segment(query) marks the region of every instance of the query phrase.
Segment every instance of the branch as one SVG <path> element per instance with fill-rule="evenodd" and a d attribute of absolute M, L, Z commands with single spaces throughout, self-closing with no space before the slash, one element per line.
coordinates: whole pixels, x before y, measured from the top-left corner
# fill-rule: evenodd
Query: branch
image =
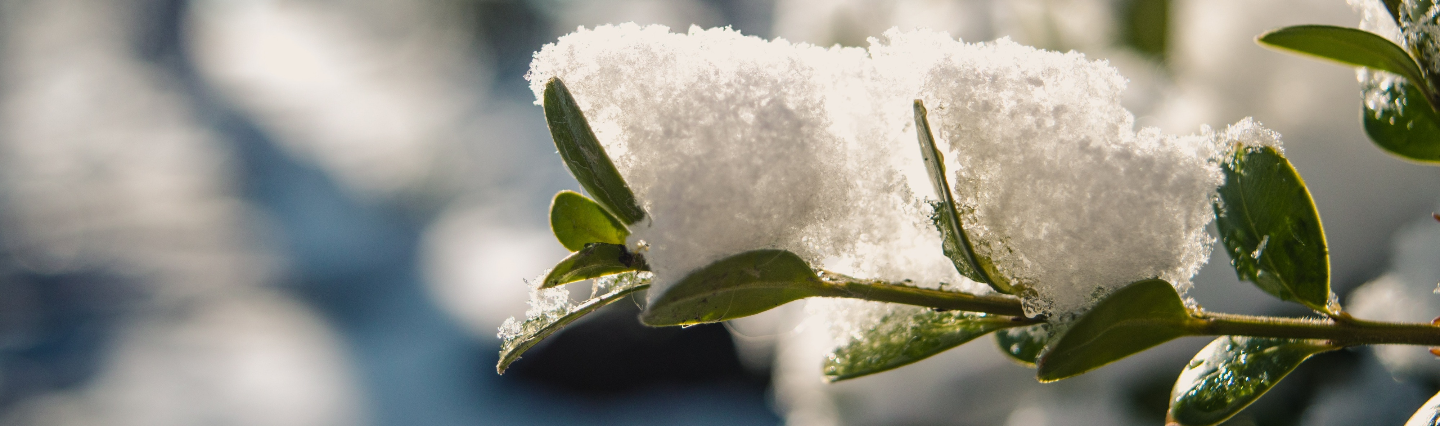
<path fill-rule="evenodd" d="M 1237 336 L 1308 339 L 1323 339 L 1339 346 L 1350 346 L 1372 344 L 1397 344 L 1431 346 L 1440 346 L 1440 326 L 1427 323 L 1394 323 L 1351 319 L 1341 322 L 1329 319 L 1316 319 L 1258 316 L 1192 311 L 1193 321 L 1186 325 L 1187 331 L 1194 335 Z M 979 295 L 924 288 L 875 280 L 862 280 L 831 272 L 821 271 L 821 279 L 832 288 L 829 296 L 904 304 L 946 310 L 958 310 L 1012 316 L 1018 321 L 1045 323 L 1047 318 L 1025 318 L 1020 299 L 1012 296 L 995 294 Z"/>

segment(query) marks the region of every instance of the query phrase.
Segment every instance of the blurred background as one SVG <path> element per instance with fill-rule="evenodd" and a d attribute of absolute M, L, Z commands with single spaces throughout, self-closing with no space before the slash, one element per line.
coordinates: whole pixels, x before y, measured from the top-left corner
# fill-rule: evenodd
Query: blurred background
<path fill-rule="evenodd" d="M 0 425 L 398 425 L 695 424 L 735 425 L 924 424 L 995 425 L 1160 424 L 1175 375 L 1207 339 L 1183 339 L 1070 381 L 1039 385 L 1030 370 L 1004 360 L 986 338 L 893 372 L 828 386 L 818 382 L 818 359 L 797 356 L 815 333 L 796 328 L 797 305 L 748 321 L 680 329 L 648 329 L 637 324 L 635 304 L 615 303 L 535 348 L 503 376 L 495 375 L 498 324 L 526 311 L 527 281 L 567 254 L 548 232 L 546 213 L 553 193 L 579 187 L 562 166 L 524 77 L 532 52 L 579 26 L 627 22 L 685 28 L 727 26 L 755 36 L 861 47 L 889 27 L 942 29 L 969 42 L 1009 37 L 1018 42 L 1107 60 L 1131 80 L 1125 101 L 1141 124 L 1184 135 L 1251 116 L 1284 135 L 1287 153 L 1309 184 L 1328 229 L 1336 290 L 1352 311 L 1378 319 L 1426 321 L 1440 314 L 1440 224 L 1428 218 L 1440 200 L 1440 171 L 1388 157 L 1367 141 L 1358 123 L 1360 96 L 1352 70 L 1259 48 L 1252 38 L 1273 27 L 1309 23 L 1357 26 L 1361 16 L 1341 0 L 439 0 L 0 0 Z M 1440 387 L 1440 361 L 1419 347 L 1345 350 L 1318 356 L 1229 425 L 1400 424 Z M 1304 315 L 1237 280 L 1219 250 L 1189 293 L 1210 310 L 1252 314 Z"/>

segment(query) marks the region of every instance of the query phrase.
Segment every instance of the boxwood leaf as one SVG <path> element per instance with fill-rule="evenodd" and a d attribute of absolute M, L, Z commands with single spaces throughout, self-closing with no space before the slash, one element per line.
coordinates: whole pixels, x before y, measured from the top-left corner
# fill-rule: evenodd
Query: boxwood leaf
<path fill-rule="evenodd" d="M 496 372 L 503 374 L 510 364 L 519 359 L 523 353 L 541 341 L 582 317 L 604 306 L 622 299 L 630 294 L 647 289 L 651 283 L 648 271 L 611 276 L 597 281 L 596 294 L 586 301 L 572 305 L 559 306 L 538 313 L 532 306 L 532 312 L 527 312 L 527 319 L 523 321 L 508 320 L 501 328 L 502 345 Z M 563 289 L 536 289 L 537 292 L 556 292 L 560 298 L 568 298 L 568 293 Z"/>
<path fill-rule="evenodd" d="M 1404 49 L 1382 36 L 1361 29 L 1323 25 L 1299 25 L 1272 30 L 1258 37 L 1256 41 L 1265 45 L 1331 60 L 1347 65 L 1360 66 L 1396 74 L 1419 86 L 1427 84 L 1420 66 Z M 1428 93 L 1429 88 L 1422 86 L 1422 90 Z"/>
<path fill-rule="evenodd" d="M 783 250 L 763 249 L 740 253 L 720 260 L 691 273 L 669 288 L 651 303 L 641 315 L 642 323 L 653 326 L 687 325 L 722 321 L 756 314 L 802 298 L 827 294 L 827 287 L 804 260 L 793 253 Z"/>
<path fill-rule="evenodd" d="M 1440 426 L 1440 394 L 1437 394 L 1430 399 L 1418 410 L 1413 415 L 1403 426 Z"/>
<path fill-rule="evenodd" d="M 1000 275 L 990 260 L 977 255 L 969 238 L 964 229 L 946 177 L 943 156 L 936 147 L 927 117 L 927 113 L 922 101 L 917 99 L 914 103 L 916 129 L 923 159 L 935 191 L 940 200 L 936 203 L 932 203 L 935 213 L 933 220 L 942 235 L 942 251 L 952 262 L 959 273 L 974 281 L 987 284 L 999 292 L 1012 295 L 1014 290 L 1007 279 Z"/>
<path fill-rule="evenodd" d="M 1189 335 L 1201 320 L 1193 318 L 1172 286 L 1164 280 L 1148 279 L 1131 284 L 1116 291 L 1101 301 L 1076 321 L 1037 361 L 1037 377 L 1045 383 L 1078 375 L 1176 338 Z"/>
<path fill-rule="evenodd" d="M 625 272 L 643 270 L 647 269 L 644 260 L 640 255 L 631 253 L 622 245 L 603 243 L 592 243 L 582 249 L 568 256 L 557 264 L 544 278 L 541 288 L 548 288 L 577 281 Z"/>
<path fill-rule="evenodd" d="M 1399 26 L 1401 25 L 1400 9 L 1401 5 L 1401 0 L 1383 0 L 1384 6 L 1394 22 Z"/>
<path fill-rule="evenodd" d="M 1330 266 L 1327 245 L 1318 213 L 1302 178 L 1280 152 L 1271 147 L 1246 147 L 1237 145 L 1222 166 L 1226 181 L 1218 190 L 1219 196 L 1215 204 L 1217 228 L 1239 278 L 1254 283 L 1263 290 L 1283 300 L 1294 301 L 1321 312 L 1330 312 L 1326 306 L 1330 293 Z"/>
<path fill-rule="evenodd" d="M 634 224 L 644 218 L 646 214 L 596 138 L 584 115 L 577 105 L 571 94 L 560 79 L 553 78 L 548 81 L 543 95 L 545 116 L 556 147 L 568 168 L 580 184 L 594 199 L 626 224 Z"/>
<path fill-rule="evenodd" d="M 933 310 L 907 307 L 897 309 L 882 317 L 879 323 L 829 354 L 824 363 L 824 376 L 831 382 L 859 377 L 889 370 L 919 361 L 997 330 L 1025 325 L 1029 322 L 1011 317 L 955 311 L 940 312 Z"/>
<path fill-rule="evenodd" d="M 589 243 L 625 244 L 625 239 L 629 234 L 628 229 L 615 217 L 594 201 L 578 193 L 569 190 L 557 193 L 552 201 L 550 212 L 550 222 L 553 233 L 563 246 L 572 252 L 580 251 Z"/>
<path fill-rule="evenodd" d="M 1362 110 L 1362 123 L 1367 134 L 1375 144 L 1387 152 L 1409 160 L 1426 163 L 1440 163 L 1440 116 L 1428 104 L 1423 93 L 1413 85 L 1403 81 L 1397 81 L 1391 84 L 1366 89 Z"/>
<path fill-rule="evenodd" d="M 1187 426 L 1216 425 L 1230 418 L 1255 401 L 1312 355 L 1338 348 L 1319 340 L 1310 340 L 1232 336 L 1222 336 L 1210 343 L 1191 360 L 1179 377 L 1172 391 L 1167 423 Z"/>
<path fill-rule="evenodd" d="M 1030 367 L 1034 367 L 1039 357 L 1049 340 L 1049 324 L 1038 324 L 1032 326 L 1012 328 L 1000 330 L 995 333 L 995 340 L 1002 353 L 1013 360 Z"/>

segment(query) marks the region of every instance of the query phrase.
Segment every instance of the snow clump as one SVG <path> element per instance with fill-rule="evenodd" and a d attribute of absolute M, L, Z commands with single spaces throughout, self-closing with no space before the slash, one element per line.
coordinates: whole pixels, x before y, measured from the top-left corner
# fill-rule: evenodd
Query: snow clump
<path fill-rule="evenodd" d="M 1398 16 L 1392 16 L 1381 0 L 1348 0 L 1349 4 L 1363 16 L 1359 28 L 1381 35 L 1419 57 L 1416 58 L 1423 74 L 1429 75 L 1440 69 L 1440 5 L 1426 4 L 1412 0 L 1401 0 L 1397 6 Z M 1359 66 L 1356 71 L 1367 113 L 1374 112 L 1376 118 L 1384 117 L 1388 111 L 1394 116 L 1404 116 L 1404 110 L 1409 106 L 1404 93 L 1405 87 L 1415 84 L 1394 74 Z"/>
<path fill-rule="evenodd" d="M 966 284 L 939 250 L 941 239 L 929 224 L 928 206 L 912 195 L 907 173 L 924 183 L 923 165 L 913 131 L 907 131 L 913 98 L 890 91 L 873 81 L 873 68 L 864 48 L 828 48 L 748 37 L 727 29 L 691 29 L 688 34 L 673 34 L 665 27 L 628 24 L 578 30 L 537 52 L 528 77 L 539 101 L 549 78 L 558 77 L 565 82 L 616 166 L 648 213 L 648 221 L 632 226 L 631 246 L 647 242 L 645 256 L 655 275 L 654 290 L 663 290 L 690 272 L 728 256 L 764 247 L 791 250 L 812 263 L 852 275 L 896 280 L 911 279 L 920 285 Z M 662 291 L 650 291 L 652 300 Z"/>
<path fill-rule="evenodd" d="M 1035 293 L 1026 299 L 1027 314 L 1078 312 L 1109 291 L 1145 278 L 1161 277 L 1185 291 L 1192 277 L 1207 260 L 1213 241 L 1204 228 L 1213 218 L 1211 196 L 1224 179 L 1214 161 L 1218 151 L 1215 139 L 1206 135 L 1175 137 L 1151 128 L 1135 130 L 1133 115 L 1119 103 L 1127 81 L 1105 62 L 1088 60 L 1081 54 L 1042 51 L 1005 40 L 979 44 L 959 43 L 941 33 L 889 33 L 889 43 L 871 47 L 876 62 L 916 97 L 926 101 L 938 143 L 949 148 L 946 155 L 954 194 L 979 255 L 992 258 L 1002 273 Z"/>
<path fill-rule="evenodd" d="M 1225 131 L 1175 137 L 1150 128 L 1135 130 L 1133 116 L 1119 104 L 1126 80 L 1104 61 L 1090 61 L 1080 54 L 1040 51 L 1005 40 L 966 44 L 939 32 L 890 30 L 867 49 L 817 46 L 747 37 L 726 28 L 672 33 L 666 27 L 628 24 L 578 30 L 537 52 L 528 77 L 539 103 L 549 78 L 564 79 L 613 161 L 650 216 L 635 226 L 628 244 L 644 253 L 655 274 L 651 298 L 692 271 L 730 255 L 761 248 L 789 249 L 817 266 L 860 277 L 912 281 L 921 286 L 983 292 L 985 287 L 960 277 L 943 254 L 927 201 L 935 199 L 920 160 L 911 102 L 924 100 L 966 226 L 982 255 L 990 257 L 1007 277 L 1025 287 L 1027 314 L 1065 318 L 1082 311 L 1110 291 L 1137 280 L 1160 276 L 1186 291 L 1191 277 L 1207 261 L 1213 240 L 1204 229 L 1213 218 L 1210 202 L 1223 179 L 1216 161 L 1228 143 L 1261 140 L 1268 132 L 1247 119 Z"/>

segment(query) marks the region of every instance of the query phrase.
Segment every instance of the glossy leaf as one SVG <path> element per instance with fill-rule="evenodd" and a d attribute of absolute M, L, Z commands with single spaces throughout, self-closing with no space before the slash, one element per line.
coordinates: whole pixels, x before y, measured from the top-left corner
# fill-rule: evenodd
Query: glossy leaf
<path fill-rule="evenodd" d="M 883 317 L 878 324 L 863 333 L 861 337 L 853 339 L 827 356 L 824 365 L 824 376 L 831 382 L 859 377 L 885 371 L 913 363 L 965 343 L 994 331 L 1026 324 L 1016 321 L 1014 317 L 980 314 L 957 311 L 938 312 L 933 310 L 913 308 L 901 308 Z"/>
<path fill-rule="evenodd" d="M 588 243 L 602 243 L 623 245 L 629 232 L 621 222 L 597 203 L 578 193 L 571 191 L 560 191 L 552 201 L 550 212 L 550 222 L 553 233 L 563 246 L 572 252 L 581 251 Z"/>
<path fill-rule="evenodd" d="M 783 250 L 766 249 L 745 252 L 728 257 L 691 273 L 668 289 L 651 303 L 641 315 L 642 323 L 653 326 L 687 325 L 722 321 L 756 314 L 798 299 L 829 294 L 829 288 L 818 277 L 806 262 L 793 253 Z"/>
<path fill-rule="evenodd" d="M 1326 312 L 1330 293 L 1330 263 L 1325 237 L 1318 213 L 1302 178 L 1284 157 L 1273 147 L 1237 147 L 1222 166 L 1226 181 L 1218 190 L 1219 197 L 1215 205 L 1217 228 L 1239 278 L 1254 283 L 1263 290 L 1283 300 L 1298 302 L 1318 311 Z"/>
<path fill-rule="evenodd" d="M 1397 81 L 1392 84 L 1367 89 L 1361 113 L 1363 126 L 1370 139 L 1382 149 L 1394 155 L 1413 161 L 1428 163 L 1440 163 L 1440 116 L 1428 105 L 1423 93 L 1407 82 Z"/>
<path fill-rule="evenodd" d="M 580 184 L 594 199 L 626 224 L 635 224 L 645 217 L 645 213 L 629 188 L 596 138 L 588 122 L 569 91 L 558 78 L 552 78 L 547 84 L 543 96 L 546 119 L 556 147 L 568 168 Z"/>
<path fill-rule="evenodd" d="M 631 253 L 622 245 L 602 243 L 593 243 L 577 252 L 572 254 L 561 261 L 547 274 L 543 281 L 541 288 L 548 288 L 577 281 L 625 272 L 647 269 L 643 257 Z"/>
<path fill-rule="evenodd" d="M 1403 426 L 1440 426 L 1440 394 L 1437 394 L 1431 398 L 1418 410 L 1413 415 Z"/>
<path fill-rule="evenodd" d="M 1011 294 L 1015 291 L 1007 279 L 1000 275 L 990 260 L 978 255 L 974 250 L 974 246 L 965 232 L 946 177 L 943 156 L 935 145 L 932 132 L 928 123 L 927 112 L 921 101 L 917 99 L 914 103 L 916 127 L 923 160 L 935 191 L 940 201 L 933 204 L 935 215 L 932 219 L 942 235 L 942 251 L 952 262 L 960 274 L 977 282 L 988 284 L 998 292 Z"/>
<path fill-rule="evenodd" d="M 1037 362 L 1037 377 L 1044 382 L 1054 381 L 1078 375 L 1176 338 L 1192 334 L 1193 323 L 1201 321 L 1191 316 L 1173 287 L 1163 280 L 1151 279 L 1134 283 L 1120 289 L 1101 301 L 1072 325 Z"/>
<path fill-rule="evenodd" d="M 518 360 L 523 353 L 544 339 L 584 316 L 606 305 L 618 301 L 631 294 L 647 289 L 650 284 L 649 272 L 615 275 L 597 280 L 593 297 L 579 304 L 560 306 L 541 312 L 526 313 L 529 318 L 522 322 L 518 322 L 511 318 L 501 329 L 502 346 L 500 352 L 500 359 L 497 365 L 497 373 L 503 374 L 510 364 Z M 568 293 L 562 288 L 555 289 L 537 289 L 536 292 L 554 292 L 562 298 L 568 298 Z"/>
<path fill-rule="evenodd" d="M 1320 341 L 1311 340 L 1222 336 L 1209 344 L 1194 357 L 1179 377 L 1172 391 L 1167 422 L 1187 426 L 1216 425 L 1234 416 L 1269 390 L 1312 355 L 1338 348 Z"/>
<path fill-rule="evenodd" d="M 1013 328 L 996 331 L 995 340 L 1001 352 L 1013 360 L 1029 367 L 1034 367 L 1049 340 L 1049 326 L 1044 324 Z"/>
<path fill-rule="evenodd" d="M 1258 37 L 1256 41 L 1265 45 L 1331 60 L 1347 65 L 1364 67 L 1396 74 L 1416 84 L 1427 84 L 1420 67 L 1404 49 L 1382 36 L 1361 29 L 1323 25 L 1300 25 L 1273 30 Z"/>

